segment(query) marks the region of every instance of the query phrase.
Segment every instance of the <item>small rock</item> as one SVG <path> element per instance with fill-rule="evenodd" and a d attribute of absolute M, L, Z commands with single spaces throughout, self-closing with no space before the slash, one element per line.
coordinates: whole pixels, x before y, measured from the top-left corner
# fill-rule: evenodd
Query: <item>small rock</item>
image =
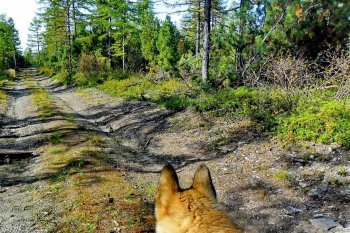
<path fill-rule="evenodd" d="M 316 198 L 321 196 L 321 194 L 319 190 L 315 189 L 312 189 L 308 192 L 308 196 Z"/>
<path fill-rule="evenodd" d="M 302 188 L 306 188 L 306 187 L 310 186 L 310 184 L 306 182 L 299 182 L 299 186 Z"/>
<path fill-rule="evenodd" d="M 323 217 L 321 218 L 316 218 L 309 220 L 312 225 L 316 228 L 323 231 L 328 231 L 336 227 L 342 227 L 341 224 L 328 217 Z"/>
<path fill-rule="evenodd" d="M 242 146 L 246 144 L 247 143 L 243 141 L 239 141 L 237 144 L 238 147 Z"/>
<path fill-rule="evenodd" d="M 336 227 L 331 229 L 330 232 L 335 233 L 350 233 L 350 228 L 346 228 L 339 226 Z"/>
<path fill-rule="evenodd" d="M 42 216 L 46 216 L 49 215 L 49 212 L 42 212 Z"/>
<path fill-rule="evenodd" d="M 315 213 L 314 218 L 320 218 L 326 216 L 323 214 L 316 214 Z"/>
<path fill-rule="evenodd" d="M 299 213 L 303 211 L 303 210 L 292 206 L 288 206 L 287 209 L 294 214 L 297 213 Z"/>

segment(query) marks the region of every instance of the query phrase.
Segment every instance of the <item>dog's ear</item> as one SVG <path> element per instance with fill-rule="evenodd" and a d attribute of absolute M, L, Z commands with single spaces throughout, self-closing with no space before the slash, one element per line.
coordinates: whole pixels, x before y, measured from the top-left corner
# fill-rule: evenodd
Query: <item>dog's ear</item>
<path fill-rule="evenodd" d="M 179 191 L 179 183 L 177 175 L 173 167 L 169 164 L 167 164 L 162 169 L 157 190 L 156 201 L 161 203 L 158 204 L 163 204 L 167 202 L 170 197 Z"/>
<path fill-rule="evenodd" d="M 216 199 L 216 193 L 209 170 L 205 164 L 201 164 L 197 169 L 197 170 L 195 173 L 193 181 L 193 188 L 209 197 L 209 198 Z"/>

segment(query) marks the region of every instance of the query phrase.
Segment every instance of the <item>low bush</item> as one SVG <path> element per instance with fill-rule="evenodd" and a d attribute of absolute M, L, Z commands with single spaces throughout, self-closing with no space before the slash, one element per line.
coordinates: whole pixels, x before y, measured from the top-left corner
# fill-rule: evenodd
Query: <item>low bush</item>
<path fill-rule="evenodd" d="M 335 142 L 347 148 L 350 148 L 350 106 L 343 101 L 329 100 L 322 98 L 313 97 L 300 103 L 290 116 L 284 118 L 276 129 L 281 138 L 296 141 L 312 141 L 321 142 L 326 144 Z"/>
<path fill-rule="evenodd" d="M 52 78 L 58 80 L 59 82 L 64 84 L 68 84 L 70 80 L 69 79 L 69 74 L 67 72 L 63 71 L 62 71 L 60 72 L 59 72 L 52 76 Z"/>
<path fill-rule="evenodd" d="M 182 82 L 172 79 L 158 83 L 153 83 L 146 78 L 136 75 L 134 75 L 126 79 L 118 80 L 109 80 L 98 86 L 101 89 L 115 96 L 123 97 L 127 99 L 142 99 L 145 95 L 149 96 L 150 100 L 160 103 L 175 95 L 183 93 L 186 87 Z"/>
<path fill-rule="evenodd" d="M 44 74 L 50 76 L 50 77 L 54 75 L 55 73 L 55 72 L 53 68 L 45 67 L 40 67 L 38 70 L 40 74 Z"/>
<path fill-rule="evenodd" d="M 9 69 L 5 70 L 5 72 L 6 76 L 10 79 L 14 79 L 16 76 L 16 70 L 12 69 Z"/>

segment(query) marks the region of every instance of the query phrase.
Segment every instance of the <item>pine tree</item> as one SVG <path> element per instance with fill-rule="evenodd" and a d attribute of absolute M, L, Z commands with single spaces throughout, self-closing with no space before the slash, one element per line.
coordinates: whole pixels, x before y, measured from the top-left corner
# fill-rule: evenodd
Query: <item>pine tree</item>
<path fill-rule="evenodd" d="M 30 25 L 29 30 L 30 34 L 28 36 L 28 40 L 27 45 L 36 55 L 37 60 L 36 64 L 38 65 L 42 65 L 41 53 L 40 53 L 42 49 L 44 41 L 42 21 L 37 18 L 39 17 L 34 17 Z"/>
<path fill-rule="evenodd" d="M 158 59 L 158 64 L 162 70 L 167 71 L 165 72 L 172 71 L 175 69 L 176 62 L 180 59 L 180 56 L 178 50 L 178 45 L 180 37 L 179 33 L 176 27 L 172 22 L 170 16 L 166 16 L 165 20 L 162 24 L 160 28 L 158 37 L 156 45 L 159 52 Z"/>
<path fill-rule="evenodd" d="M 157 47 L 156 43 L 158 38 L 159 28 L 160 27 L 158 19 L 156 18 L 155 17 L 149 2 L 145 0 L 145 4 L 146 10 L 143 11 L 141 22 L 141 35 L 140 33 L 141 45 L 142 53 L 145 58 L 149 63 L 150 66 L 155 66 L 157 62 L 157 57 L 159 53 L 157 49 Z"/>
<path fill-rule="evenodd" d="M 17 64 L 20 53 L 20 42 L 18 32 L 15 26 L 14 22 L 12 18 L 8 18 L 4 15 L 0 15 L 0 68 L 17 68 Z"/>

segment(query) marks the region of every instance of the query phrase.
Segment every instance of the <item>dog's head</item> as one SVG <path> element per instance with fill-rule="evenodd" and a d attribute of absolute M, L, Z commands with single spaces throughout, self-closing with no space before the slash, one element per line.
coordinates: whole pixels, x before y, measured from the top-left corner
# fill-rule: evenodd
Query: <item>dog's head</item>
<path fill-rule="evenodd" d="M 162 170 L 155 200 L 156 209 L 157 229 L 159 221 L 166 222 L 171 221 L 172 223 L 167 223 L 167 228 L 176 227 L 176 223 L 180 223 L 186 225 L 186 220 L 191 221 L 191 219 L 195 218 L 198 213 L 194 213 L 194 209 L 209 207 L 216 201 L 216 193 L 209 170 L 204 164 L 201 164 L 196 171 L 193 180 L 192 186 L 188 189 L 181 189 L 179 185 L 178 177 L 173 167 L 168 163 Z M 167 232 L 179 232 L 170 230 Z M 165 231 L 156 231 L 160 233 Z"/>

